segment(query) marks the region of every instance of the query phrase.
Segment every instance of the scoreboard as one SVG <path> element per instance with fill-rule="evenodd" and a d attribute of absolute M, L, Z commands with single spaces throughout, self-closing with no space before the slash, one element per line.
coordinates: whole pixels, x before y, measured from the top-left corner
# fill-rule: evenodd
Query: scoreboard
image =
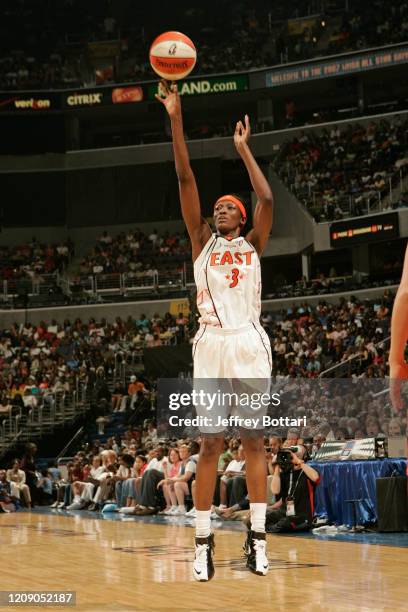
<path fill-rule="evenodd" d="M 332 247 L 339 247 L 343 248 L 364 243 L 386 240 L 399 237 L 399 225 L 398 212 L 385 214 L 369 216 L 336 222 L 332 223 L 329 228 L 330 234 L 330 243 Z"/>

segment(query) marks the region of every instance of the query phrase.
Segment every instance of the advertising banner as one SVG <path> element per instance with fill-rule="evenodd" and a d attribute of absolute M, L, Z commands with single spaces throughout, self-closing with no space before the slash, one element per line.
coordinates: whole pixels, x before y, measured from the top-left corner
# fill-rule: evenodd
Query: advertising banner
<path fill-rule="evenodd" d="M 63 107 L 69 109 L 75 109 L 87 107 L 96 107 L 109 106 L 115 104 L 126 104 L 140 102 L 143 100 L 143 90 L 141 86 L 125 86 L 109 88 L 103 88 L 88 90 L 81 89 L 63 93 Z"/>
<path fill-rule="evenodd" d="M 274 87 L 332 77 L 337 77 L 365 71 L 408 63 L 408 44 L 394 48 L 390 48 L 364 53 L 351 54 L 346 57 L 341 57 L 337 56 L 332 59 L 322 61 L 318 61 L 285 67 L 279 67 L 266 73 L 266 87 Z"/>
<path fill-rule="evenodd" d="M 235 75 L 234 74 L 214 77 L 203 77 L 198 79 L 184 80 L 178 81 L 178 90 L 181 95 L 193 96 L 207 94 L 230 93 L 242 92 L 248 90 L 249 86 L 248 75 L 244 74 Z M 158 83 L 152 83 L 147 85 L 147 99 L 154 100 L 155 96 L 158 92 Z"/>
<path fill-rule="evenodd" d="M 37 91 L 35 92 L 6 92 L 0 93 L 0 112 L 35 112 L 55 110 L 60 109 L 60 95 L 46 91 Z"/>

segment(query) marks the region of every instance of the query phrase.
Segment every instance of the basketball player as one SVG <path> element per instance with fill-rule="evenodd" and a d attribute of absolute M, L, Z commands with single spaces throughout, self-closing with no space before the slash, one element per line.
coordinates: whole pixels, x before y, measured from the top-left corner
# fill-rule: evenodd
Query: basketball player
<path fill-rule="evenodd" d="M 234 144 L 245 165 L 257 198 L 257 203 L 254 213 L 254 227 L 244 237 L 240 236 L 247 219 L 244 203 L 233 195 L 224 195 L 217 200 L 214 207 L 215 234 L 201 214 L 200 200 L 184 137 L 180 98 L 176 86 L 162 81 L 156 98 L 161 101 L 170 117 L 176 170 L 178 178 L 182 213 L 191 240 L 195 279 L 197 287 L 197 305 L 200 312 L 200 327 L 193 342 L 194 379 L 255 379 L 270 380 L 272 362 L 269 338 L 259 322 L 261 307 L 261 276 L 259 259 L 267 242 L 272 224 L 273 200 L 271 189 L 249 148 L 250 128 L 249 118 L 245 115 L 245 125 L 240 121 L 235 125 Z M 215 435 L 203 436 L 196 476 L 196 542 L 193 575 L 196 580 L 208 582 L 214 575 L 213 557 L 214 541 L 210 526 L 210 515 L 216 480 L 218 460 L 224 445 L 223 427 Z M 268 571 L 265 534 L 266 493 L 267 469 L 262 435 L 246 435 L 243 431 L 241 437 L 245 453 L 247 482 L 250 504 L 251 529 L 248 535 L 247 565 L 251 571 L 259 575 L 266 575 Z"/>
<path fill-rule="evenodd" d="M 401 395 L 401 385 L 403 381 L 408 379 L 408 366 L 405 360 L 405 350 L 408 334 L 408 246 L 405 255 L 402 277 L 394 302 L 391 323 L 391 342 L 389 358 L 390 376 L 390 393 L 392 404 L 395 409 L 400 410 L 403 406 Z"/>

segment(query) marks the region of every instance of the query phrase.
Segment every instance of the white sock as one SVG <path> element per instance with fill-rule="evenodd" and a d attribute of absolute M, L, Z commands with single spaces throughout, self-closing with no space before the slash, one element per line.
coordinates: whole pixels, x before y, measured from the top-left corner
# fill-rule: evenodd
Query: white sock
<path fill-rule="evenodd" d="M 186 510 L 185 505 L 180 505 L 177 507 L 178 511 L 186 512 Z"/>
<path fill-rule="evenodd" d="M 252 531 L 258 532 L 265 533 L 265 519 L 267 503 L 250 503 L 250 509 L 251 527 Z"/>
<path fill-rule="evenodd" d="M 211 520 L 210 518 L 211 510 L 202 511 L 198 510 L 196 512 L 196 522 L 195 520 L 196 528 L 196 537 L 200 537 L 200 538 L 209 536 L 211 532 Z"/>

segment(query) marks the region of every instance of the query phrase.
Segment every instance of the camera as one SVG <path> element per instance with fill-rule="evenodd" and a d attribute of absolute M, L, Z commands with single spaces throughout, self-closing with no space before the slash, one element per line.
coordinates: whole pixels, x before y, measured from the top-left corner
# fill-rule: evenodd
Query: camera
<path fill-rule="evenodd" d="M 299 446 L 289 447 L 280 449 L 277 454 L 277 463 L 283 472 L 287 472 L 291 471 L 294 467 L 292 461 L 292 457 L 291 452 L 296 454 L 299 450 Z"/>

